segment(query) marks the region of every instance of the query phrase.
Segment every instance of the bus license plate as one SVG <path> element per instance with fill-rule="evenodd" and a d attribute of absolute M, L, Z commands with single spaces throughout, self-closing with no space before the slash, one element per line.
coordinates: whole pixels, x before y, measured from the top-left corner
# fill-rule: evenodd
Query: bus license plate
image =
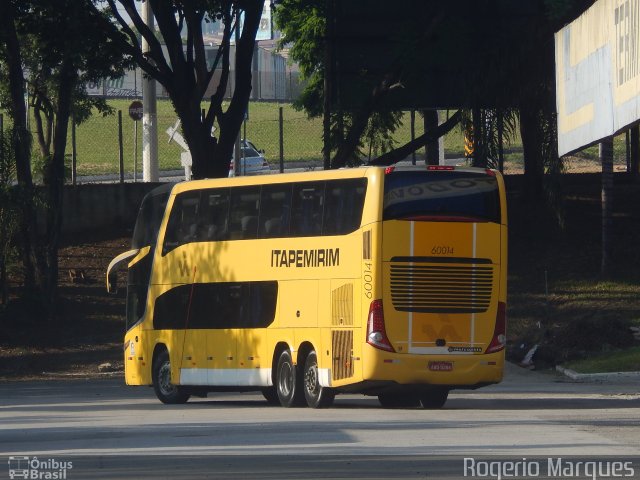
<path fill-rule="evenodd" d="M 430 361 L 428 364 L 428 369 L 431 371 L 452 371 L 453 369 L 453 362 L 447 361 Z"/>

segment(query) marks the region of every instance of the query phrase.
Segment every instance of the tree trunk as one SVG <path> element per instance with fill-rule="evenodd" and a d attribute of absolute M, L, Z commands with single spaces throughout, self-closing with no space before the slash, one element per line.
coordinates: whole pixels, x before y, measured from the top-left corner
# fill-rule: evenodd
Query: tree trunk
<path fill-rule="evenodd" d="M 544 170 L 544 165 L 541 146 L 542 140 L 539 110 L 533 106 L 522 105 L 520 109 L 520 129 L 522 141 L 524 158 L 524 170 L 525 196 L 528 201 L 534 204 L 542 200 L 543 194 Z"/>
<path fill-rule="evenodd" d="M 602 169 L 601 203 L 602 221 L 601 275 L 608 276 L 611 272 L 612 234 L 612 225 L 613 221 L 612 216 L 613 192 L 613 137 L 608 137 L 601 142 L 599 150 Z"/>
<path fill-rule="evenodd" d="M 439 165 L 439 138 L 434 139 L 426 144 L 426 165 Z M 425 110 L 425 131 L 430 132 L 437 129 L 439 119 L 437 110 Z"/>
<path fill-rule="evenodd" d="M 236 49 L 236 81 L 232 99 L 220 125 L 220 134 L 213 159 L 213 164 L 209 170 L 212 176 L 221 177 L 227 176 L 230 163 L 236 139 L 240 131 L 252 89 L 252 60 L 255 43 L 255 39 L 262 12 L 263 2 L 259 0 L 253 0 L 246 4 L 242 33 Z"/>
<path fill-rule="evenodd" d="M 68 125 L 71 114 L 72 93 L 75 88 L 78 78 L 76 70 L 71 59 L 65 59 L 61 68 L 57 96 L 58 100 L 56 109 L 53 144 L 53 153 L 49 162 L 46 188 L 47 194 L 47 271 L 45 288 L 48 311 L 50 316 L 54 314 L 56 305 L 58 277 L 59 270 L 58 265 L 58 253 L 63 216 L 63 191 L 65 174 L 64 165 Z"/>
<path fill-rule="evenodd" d="M 473 138 L 474 142 L 473 165 L 474 167 L 487 168 L 488 164 L 488 154 L 486 132 L 485 115 L 481 108 L 474 108 L 472 112 L 473 120 Z"/>
<path fill-rule="evenodd" d="M 24 284 L 27 289 L 33 289 L 40 283 L 36 271 L 37 259 L 36 250 L 37 240 L 36 217 L 33 201 L 34 193 L 30 161 L 31 137 L 27 127 L 27 112 L 24 100 L 25 94 L 23 69 L 19 43 L 15 26 L 12 6 L 10 1 L 0 1 L 0 40 L 5 46 L 5 60 L 8 70 L 8 80 L 11 100 L 10 107 L 10 112 L 14 122 L 12 130 L 12 145 L 15 152 L 17 180 L 23 195 L 20 224 L 22 261 L 24 270 Z"/>
<path fill-rule="evenodd" d="M 640 151 L 639 153 L 640 146 L 640 126 L 636 125 L 630 128 L 630 174 L 636 177 L 640 174 Z"/>

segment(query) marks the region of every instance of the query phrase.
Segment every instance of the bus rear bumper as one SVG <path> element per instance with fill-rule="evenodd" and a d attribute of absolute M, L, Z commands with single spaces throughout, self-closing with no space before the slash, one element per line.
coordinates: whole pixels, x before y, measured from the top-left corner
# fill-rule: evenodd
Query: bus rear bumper
<path fill-rule="evenodd" d="M 446 386 L 452 388 L 477 388 L 502 381 L 504 369 L 504 351 L 490 354 L 446 355 L 422 355 L 389 353 L 366 347 L 364 353 L 370 357 L 363 362 L 363 379 L 365 383 L 375 384 L 379 382 L 399 386 Z"/>

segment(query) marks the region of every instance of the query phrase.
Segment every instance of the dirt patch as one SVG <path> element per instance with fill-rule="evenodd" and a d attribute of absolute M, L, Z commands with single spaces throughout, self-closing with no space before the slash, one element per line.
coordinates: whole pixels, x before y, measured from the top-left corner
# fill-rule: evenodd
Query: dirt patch
<path fill-rule="evenodd" d="M 51 320 L 43 320 L 33 306 L 38 299 L 13 299 L 2 313 L 3 327 L 0 331 L 0 379 L 20 379 L 47 376 L 69 375 L 100 376 L 122 370 L 122 340 L 125 328 L 125 291 L 121 290 L 117 296 L 107 294 L 105 288 L 105 272 L 111 259 L 129 248 L 130 238 L 119 238 L 97 241 L 90 239 L 62 248 L 59 253 L 60 271 L 59 291 L 60 298 L 55 318 Z M 124 285 L 125 279 L 124 274 L 120 280 L 120 285 Z"/>

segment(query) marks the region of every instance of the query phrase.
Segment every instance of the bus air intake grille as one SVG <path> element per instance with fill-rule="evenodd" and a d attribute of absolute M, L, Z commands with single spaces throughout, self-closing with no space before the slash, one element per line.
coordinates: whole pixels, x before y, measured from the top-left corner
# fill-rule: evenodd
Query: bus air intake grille
<path fill-rule="evenodd" d="M 353 351 L 353 331 L 349 330 L 332 330 L 332 350 L 333 354 L 332 371 L 332 380 L 339 380 L 351 377 L 354 375 L 354 368 L 352 359 Z"/>
<path fill-rule="evenodd" d="M 426 313 L 482 313 L 487 311 L 490 305 L 493 286 L 494 268 L 490 262 L 485 259 L 464 259 L 460 258 L 453 262 L 423 262 L 392 262 L 390 268 L 391 295 L 394 308 L 399 311 Z"/>

